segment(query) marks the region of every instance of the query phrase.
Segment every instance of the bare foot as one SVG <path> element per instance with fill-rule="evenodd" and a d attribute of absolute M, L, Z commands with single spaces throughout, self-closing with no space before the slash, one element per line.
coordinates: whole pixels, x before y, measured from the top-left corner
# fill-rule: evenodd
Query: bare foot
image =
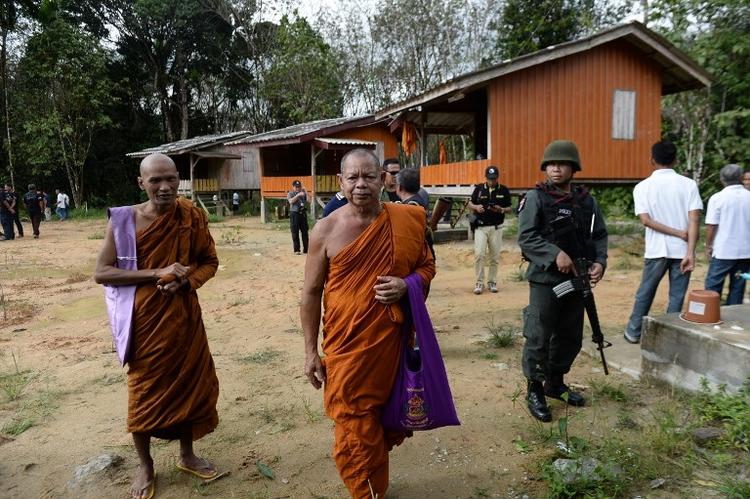
<path fill-rule="evenodd" d="M 209 461 L 194 454 L 191 454 L 187 456 L 181 456 L 180 461 L 180 465 L 203 476 L 209 477 L 215 475 L 217 472 L 217 468 Z"/>
<path fill-rule="evenodd" d="M 144 499 L 150 497 L 151 492 L 154 484 L 155 476 L 153 465 L 146 467 L 140 465 L 138 473 L 133 481 L 130 491 L 132 499 Z"/>

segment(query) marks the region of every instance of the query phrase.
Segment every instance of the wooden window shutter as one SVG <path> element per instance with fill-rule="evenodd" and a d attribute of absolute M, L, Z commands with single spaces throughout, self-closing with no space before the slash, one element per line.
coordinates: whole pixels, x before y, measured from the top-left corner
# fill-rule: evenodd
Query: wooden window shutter
<path fill-rule="evenodd" d="M 635 134 L 636 92 L 627 90 L 615 90 L 613 98 L 612 127 L 612 139 L 635 140 Z"/>

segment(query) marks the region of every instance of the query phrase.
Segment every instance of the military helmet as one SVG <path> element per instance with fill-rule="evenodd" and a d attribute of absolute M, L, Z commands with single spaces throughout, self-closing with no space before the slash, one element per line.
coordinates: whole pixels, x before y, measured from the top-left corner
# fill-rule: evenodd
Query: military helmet
<path fill-rule="evenodd" d="M 541 165 L 541 170 L 545 170 L 546 164 L 558 161 L 565 161 L 573 164 L 573 171 L 581 171 L 581 165 L 579 153 L 577 147 L 574 142 L 567 140 L 556 140 L 552 142 L 545 148 Z"/>

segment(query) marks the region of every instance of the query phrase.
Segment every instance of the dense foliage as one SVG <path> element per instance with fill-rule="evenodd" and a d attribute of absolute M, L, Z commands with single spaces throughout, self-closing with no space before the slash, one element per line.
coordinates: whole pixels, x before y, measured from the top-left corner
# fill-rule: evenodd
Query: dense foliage
<path fill-rule="evenodd" d="M 711 89 L 681 93 L 663 99 L 664 133 L 680 145 L 680 168 L 701 183 L 705 197 L 719 188 L 717 171 L 727 162 L 746 162 L 750 151 L 750 6 L 743 0 L 545 0 L 541 2 L 478 0 L 345 0 L 320 5 L 318 12 L 299 14 L 294 7 L 310 7 L 299 0 L 256 1 L 246 0 L 11 0 L 0 2 L 0 66 L 2 90 L 0 177 L 21 186 L 32 181 L 50 190 L 61 186 L 70 193 L 75 205 L 126 202 L 137 196 L 133 164 L 124 153 L 161 143 L 199 135 L 244 129 L 259 132 L 309 120 L 369 112 L 429 88 L 465 72 L 592 33 L 638 16 L 702 64 L 714 77 Z M 446 147 L 472 152 L 464 137 L 445 141 Z"/>

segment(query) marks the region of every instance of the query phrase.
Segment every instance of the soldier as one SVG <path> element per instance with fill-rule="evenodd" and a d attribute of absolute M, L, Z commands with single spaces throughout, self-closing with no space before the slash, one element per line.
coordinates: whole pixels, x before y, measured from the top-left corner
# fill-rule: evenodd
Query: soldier
<path fill-rule="evenodd" d="M 548 179 L 537 184 L 535 189 L 529 191 L 519 206 L 519 230 L 518 241 L 525 258 L 530 261 L 526 276 L 530 286 L 529 306 L 524 309 L 524 345 L 522 363 L 524 374 L 528 381 L 527 404 L 532 416 L 541 421 L 549 422 L 552 418 L 544 396 L 564 400 L 563 395 L 567 393 L 567 403 L 574 406 L 585 406 L 584 397 L 568 388 L 562 377 L 568 372 L 582 345 L 584 303 L 582 293 L 571 293 L 558 299 L 551 288 L 577 274 L 575 261 L 583 257 L 589 262 L 588 273 L 592 286 L 602 278 L 607 261 L 607 233 L 603 217 L 595 201 L 582 186 L 570 185 L 574 172 L 582 170 L 577 146 L 572 141 L 558 140 L 549 144 L 544 151 L 541 167 Z"/>

